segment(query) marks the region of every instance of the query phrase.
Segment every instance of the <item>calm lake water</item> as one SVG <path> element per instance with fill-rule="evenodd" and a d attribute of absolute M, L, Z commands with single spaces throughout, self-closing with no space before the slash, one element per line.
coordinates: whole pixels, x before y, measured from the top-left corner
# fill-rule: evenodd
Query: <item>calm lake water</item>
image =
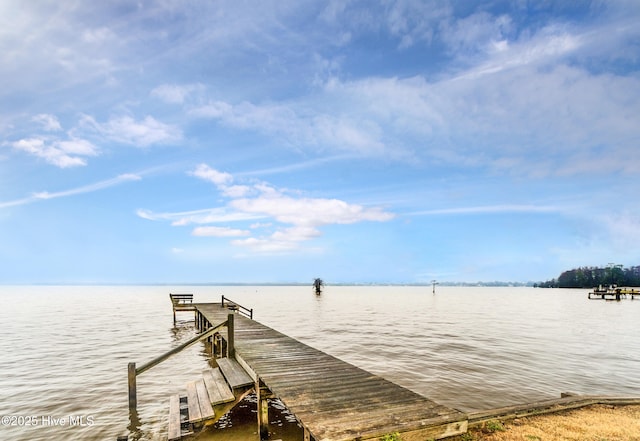
<path fill-rule="evenodd" d="M 193 293 L 198 302 L 219 302 L 222 294 L 254 310 L 255 319 L 295 338 L 439 402 L 466 412 L 556 397 L 564 390 L 584 394 L 640 395 L 640 300 L 606 301 L 587 300 L 587 290 L 438 287 L 434 296 L 430 287 L 377 287 L 328 286 L 319 298 L 308 287 L 240 286 L 59 286 L 0 286 L 2 337 L 0 345 L 0 416 L 15 416 L 1 421 L 0 440 L 116 440 L 117 436 L 131 434 L 130 439 L 166 440 L 168 399 L 209 365 L 203 344 L 197 344 L 138 377 L 138 415 L 131 423 L 127 407 L 127 362 L 144 363 L 193 336 L 192 313 L 180 313 L 178 326 L 174 329 L 168 292 Z M 198 438 L 204 440 L 257 439 L 251 401 L 221 423 Z M 273 402 L 272 422 L 275 437 L 293 441 L 301 433 L 279 403 Z"/>

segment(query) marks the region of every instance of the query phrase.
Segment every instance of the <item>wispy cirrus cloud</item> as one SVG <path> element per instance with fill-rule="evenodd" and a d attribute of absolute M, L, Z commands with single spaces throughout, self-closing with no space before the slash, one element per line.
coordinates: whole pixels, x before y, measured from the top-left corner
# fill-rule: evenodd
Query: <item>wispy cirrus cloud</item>
<path fill-rule="evenodd" d="M 164 84 L 155 88 L 150 92 L 151 96 L 158 98 L 163 101 L 174 104 L 183 104 L 189 96 L 196 92 L 205 90 L 205 86 L 201 84 L 189 84 L 185 85 L 173 84 Z"/>
<path fill-rule="evenodd" d="M 141 218 L 153 221 L 168 221 L 173 226 L 185 226 L 194 224 L 198 225 L 216 223 L 231 223 L 264 219 L 264 216 L 254 214 L 242 213 L 223 207 L 212 208 L 175 212 L 154 212 L 150 210 L 142 209 L 137 209 L 136 214 Z"/>
<path fill-rule="evenodd" d="M 62 126 L 55 115 L 47 114 L 38 114 L 32 118 L 33 121 L 41 124 L 46 131 L 58 131 L 62 130 Z"/>
<path fill-rule="evenodd" d="M 139 120 L 127 115 L 110 118 L 107 122 L 101 123 L 91 116 L 85 114 L 80 121 L 80 128 L 84 130 L 91 130 L 109 139 L 123 144 L 132 145 L 138 147 L 146 147 L 158 144 L 167 144 L 177 142 L 182 139 L 182 132 L 179 127 L 163 123 L 149 115 Z"/>
<path fill-rule="evenodd" d="M 195 117 L 213 119 L 223 124 L 237 129 L 257 131 L 278 138 L 292 146 L 305 146 L 320 150 L 329 149 L 338 151 L 377 156 L 391 153 L 387 148 L 382 137 L 382 129 L 374 120 L 363 118 L 353 118 L 348 112 L 336 113 L 329 113 L 321 109 L 310 107 L 306 103 L 257 104 L 246 102 L 236 104 L 223 101 L 213 101 L 208 104 L 191 109 L 189 113 Z"/>
<path fill-rule="evenodd" d="M 385 222 L 394 219 L 395 215 L 378 207 L 366 207 L 336 199 L 304 197 L 287 190 L 278 189 L 265 182 L 251 182 L 239 185 L 233 175 L 212 168 L 206 164 L 199 164 L 189 175 L 214 184 L 220 193 L 228 199 L 224 206 L 209 209 L 172 213 L 156 213 L 146 210 L 138 210 L 138 216 L 151 220 L 161 220 L 170 221 L 173 226 L 183 226 L 193 224 L 205 225 L 194 228 L 192 232 L 193 236 L 227 237 L 249 236 L 242 239 L 231 240 L 232 245 L 248 248 L 255 252 L 286 252 L 298 249 L 302 243 L 318 237 L 322 234 L 320 228 L 327 225 L 353 224 L 361 222 Z M 227 224 L 252 221 L 246 228 L 236 228 Z M 243 190 L 234 192 L 238 187 Z"/>
<path fill-rule="evenodd" d="M 113 178 L 65 190 L 52 192 L 46 191 L 35 192 L 30 196 L 21 199 L 10 201 L 0 202 L 0 208 L 6 208 L 14 206 L 24 205 L 40 201 L 54 199 L 95 192 L 119 185 L 128 182 L 142 180 L 141 174 L 135 174 L 129 173 L 119 175 Z"/>
<path fill-rule="evenodd" d="M 212 99 L 206 104 L 192 108 L 187 112 L 193 117 L 210 119 L 237 130 L 258 132 L 292 148 L 324 153 L 331 152 L 376 158 L 382 157 L 475 169 L 482 168 L 532 177 L 580 175 L 590 172 L 595 164 L 605 164 L 608 172 L 618 171 L 628 173 L 640 166 L 640 155 L 634 143 L 640 132 L 635 116 L 640 113 L 640 81 L 637 76 L 611 71 L 591 72 L 588 63 L 577 62 L 593 51 L 599 52 L 600 39 L 611 40 L 609 28 L 577 30 L 567 26 L 551 25 L 527 33 L 511 34 L 509 17 L 494 17 L 483 14 L 477 32 L 470 30 L 468 24 L 457 26 L 457 31 L 469 34 L 451 36 L 453 46 L 470 45 L 478 34 L 483 38 L 479 47 L 456 52 L 460 58 L 450 69 L 434 78 L 419 74 L 408 77 L 373 76 L 351 79 L 330 76 L 308 95 L 273 103 Z M 614 40 L 626 48 L 640 32 L 626 29 Z"/>
<path fill-rule="evenodd" d="M 459 207 L 447 208 L 424 210 L 407 213 L 408 215 L 417 216 L 442 215 L 465 215 L 511 213 L 528 213 L 532 214 L 539 213 L 555 213 L 568 211 L 568 207 L 561 207 L 546 205 L 522 205 L 512 204 L 510 205 L 498 205 L 476 206 Z"/>
<path fill-rule="evenodd" d="M 40 192 L 34 193 L 34 197 L 38 199 L 51 199 L 93 192 L 108 188 L 127 182 L 134 181 L 138 181 L 143 178 L 137 174 L 123 174 L 114 178 L 67 190 L 55 192 Z"/>
<path fill-rule="evenodd" d="M 230 237 L 247 236 L 251 233 L 247 230 L 236 229 L 227 227 L 207 226 L 202 227 L 197 227 L 192 231 L 192 235 L 196 236 L 209 237 Z"/>

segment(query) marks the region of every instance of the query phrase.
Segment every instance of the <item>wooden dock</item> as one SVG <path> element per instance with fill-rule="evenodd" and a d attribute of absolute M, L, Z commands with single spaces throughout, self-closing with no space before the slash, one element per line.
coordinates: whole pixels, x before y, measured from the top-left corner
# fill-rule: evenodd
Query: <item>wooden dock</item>
<path fill-rule="evenodd" d="M 387 434 L 398 432 L 405 441 L 443 438 L 467 432 L 468 416 L 460 411 L 439 404 L 425 397 L 298 341 L 241 314 L 234 314 L 232 345 L 235 350 L 235 358 L 255 382 L 257 390 L 265 388 L 282 402 L 293 413 L 304 430 L 305 440 L 326 441 L 338 441 L 376 439 Z M 221 303 L 194 303 L 197 327 L 203 331 L 226 320 L 230 309 Z"/>
<path fill-rule="evenodd" d="M 445 406 L 314 348 L 253 320 L 253 311 L 223 297 L 221 303 L 193 303 L 193 294 L 170 294 L 175 319 L 175 311 L 195 311 L 195 327 L 200 333 L 176 347 L 138 367 L 134 361 L 127 364 L 130 420 L 137 419 L 137 377 L 172 356 L 192 345 L 207 340 L 211 346 L 211 353 L 216 359 L 217 367 L 203 371 L 202 377 L 186 384 L 186 393 L 169 397 L 168 441 L 180 440 L 217 421 L 252 391 L 257 395 L 257 421 L 261 440 L 268 439 L 268 398 L 278 397 L 293 414 L 304 431 L 304 441 L 356 441 L 381 438 L 386 435 L 398 433 L 403 441 L 419 441 L 444 438 L 466 433 L 469 427 L 481 426 L 492 420 L 505 420 L 526 416 L 553 413 L 595 404 L 620 405 L 640 404 L 640 397 L 582 396 L 564 392 L 560 398 L 466 414 Z"/>
<path fill-rule="evenodd" d="M 595 288 L 587 294 L 589 299 L 612 300 L 616 300 L 618 301 L 624 298 L 628 298 L 635 299 L 636 296 L 640 298 L 640 290 L 633 288 L 615 287 L 617 286 L 604 287 L 600 286 Z"/>

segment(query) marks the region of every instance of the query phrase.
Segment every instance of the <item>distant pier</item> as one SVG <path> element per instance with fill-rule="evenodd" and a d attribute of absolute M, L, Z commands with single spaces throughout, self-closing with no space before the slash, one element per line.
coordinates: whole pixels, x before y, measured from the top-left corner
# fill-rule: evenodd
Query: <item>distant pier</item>
<path fill-rule="evenodd" d="M 595 288 L 587 294 L 589 299 L 611 300 L 620 300 L 626 298 L 636 299 L 634 297 L 640 297 L 640 290 L 633 288 L 628 288 L 618 287 L 614 285 L 608 287 L 604 287 L 600 286 Z"/>

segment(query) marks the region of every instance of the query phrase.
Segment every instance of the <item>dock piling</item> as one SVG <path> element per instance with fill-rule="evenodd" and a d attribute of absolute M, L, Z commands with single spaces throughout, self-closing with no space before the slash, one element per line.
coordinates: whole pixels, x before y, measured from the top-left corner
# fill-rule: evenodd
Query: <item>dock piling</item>
<path fill-rule="evenodd" d="M 268 423 L 269 423 L 267 394 L 264 388 L 261 388 L 260 381 L 261 380 L 257 379 L 254 386 L 257 397 L 257 413 L 258 431 L 260 440 L 267 440 L 269 436 Z"/>
<path fill-rule="evenodd" d="M 228 314 L 227 323 L 227 331 L 228 335 L 227 344 L 227 356 L 230 358 L 235 358 L 235 350 L 234 327 L 234 314 L 232 313 Z"/>
<path fill-rule="evenodd" d="M 137 397 L 136 374 L 136 363 L 131 361 L 128 365 L 128 387 L 129 409 L 131 411 L 136 411 L 137 407 Z"/>

